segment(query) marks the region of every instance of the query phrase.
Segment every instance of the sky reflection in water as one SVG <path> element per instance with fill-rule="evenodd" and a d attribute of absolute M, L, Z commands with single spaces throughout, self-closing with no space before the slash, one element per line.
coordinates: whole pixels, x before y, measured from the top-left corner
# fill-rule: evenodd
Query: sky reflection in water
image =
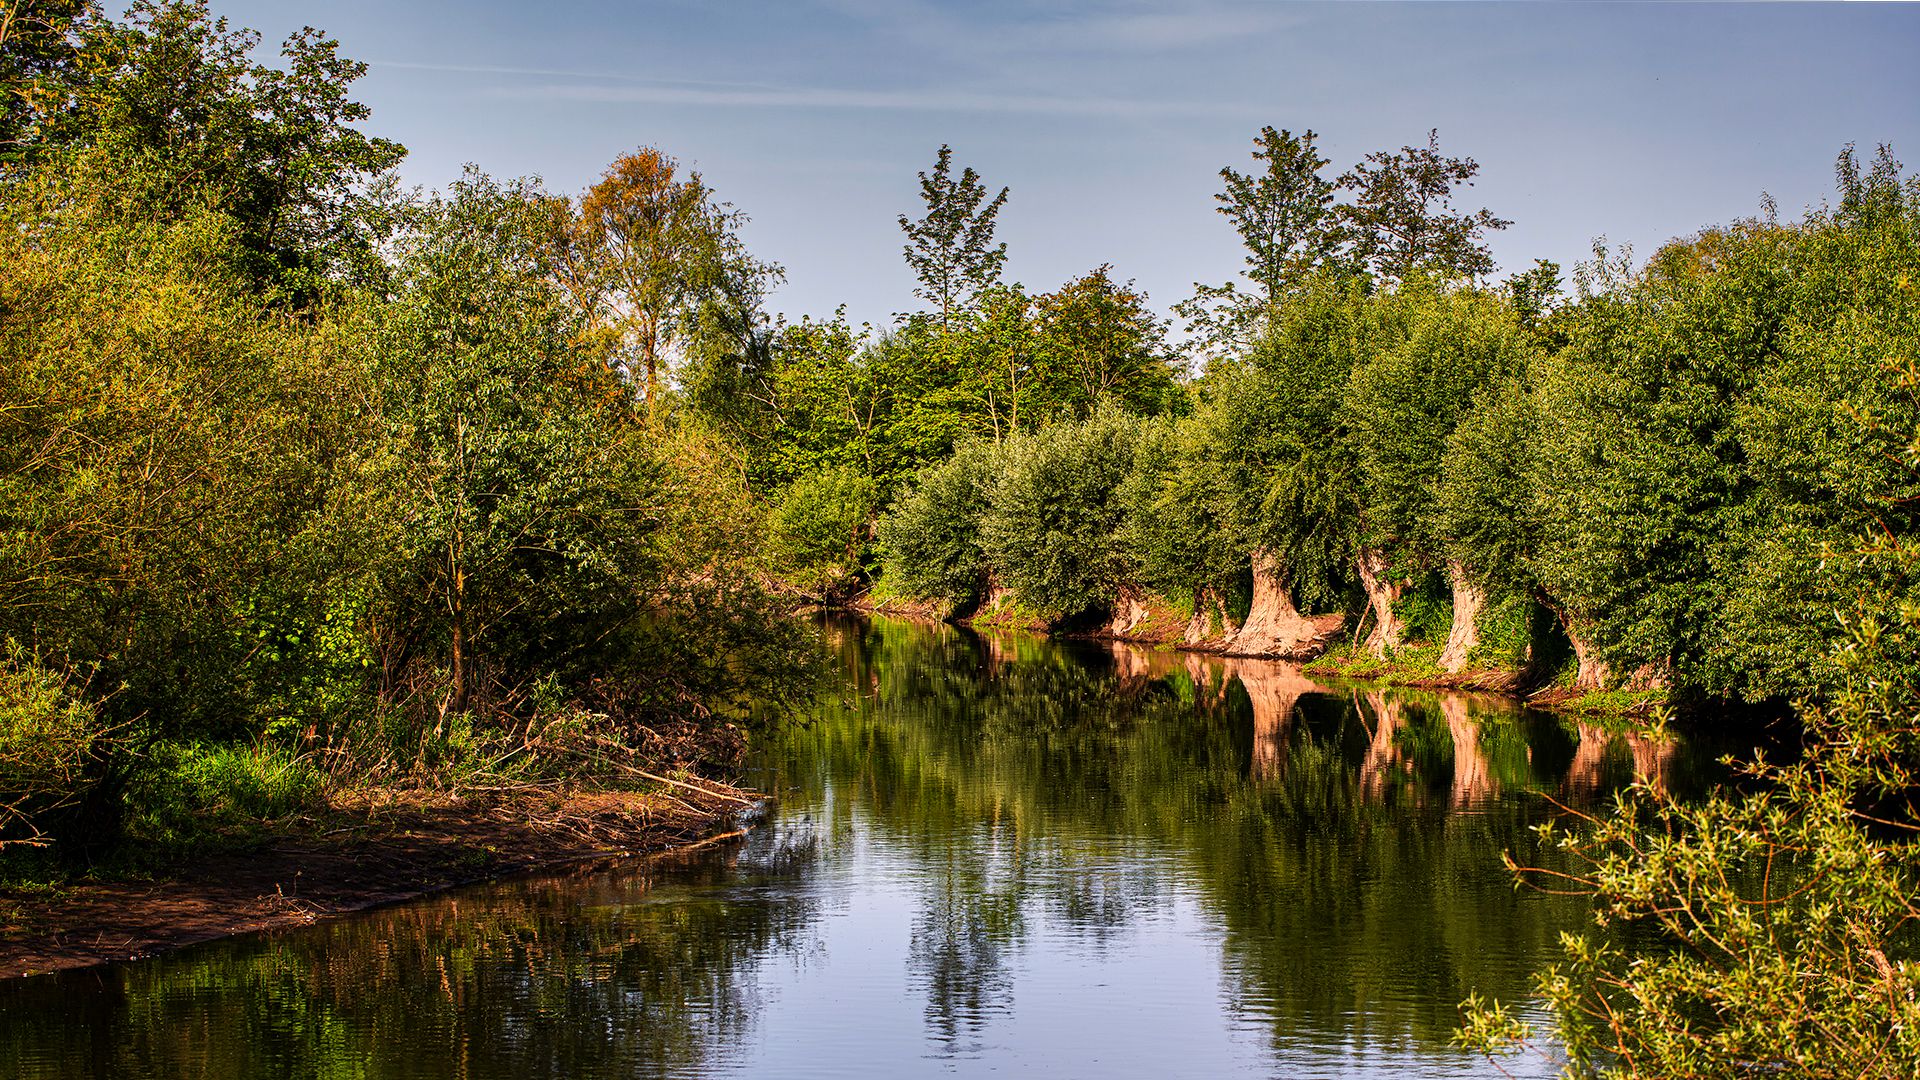
<path fill-rule="evenodd" d="M 1468 991 L 1524 999 L 1532 969 L 1552 958 L 1558 933 L 1582 923 L 1577 904 L 1512 889 L 1499 853 L 1553 865 L 1527 828 L 1554 811 L 1541 795 L 1592 803 L 1638 774 L 1683 790 L 1705 775 L 1708 748 L 1627 737 L 1489 699 L 1325 685 L 1284 666 L 1110 646 L 1067 645 L 880 620 L 824 625 L 844 675 L 810 721 L 767 742 L 751 782 L 782 798 L 774 820 L 734 845 L 484 886 L 281 935 L 215 944 L 147 962 L 0 985 L 0 1075 L 22 1077 L 490 1078 L 704 1076 L 1497 1076 L 1446 1042 Z M 1527 1057 L 1502 1064 L 1516 1075 L 1553 1075 L 1555 1062 Z"/>

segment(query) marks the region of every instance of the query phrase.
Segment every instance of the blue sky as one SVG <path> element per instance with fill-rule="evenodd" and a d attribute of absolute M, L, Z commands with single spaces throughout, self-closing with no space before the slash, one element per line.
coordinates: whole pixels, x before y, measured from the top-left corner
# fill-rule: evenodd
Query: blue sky
<path fill-rule="evenodd" d="M 1012 278 L 1044 290 L 1104 262 L 1146 289 L 1163 312 L 1200 281 L 1225 281 L 1241 264 L 1236 238 L 1212 202 L 1222 164 L 1242 167 L 1260 125 L 1316 130 L 1338 170 L 1370 151 L 1416 142 L 1437 126 L 1444 151 L 1476 157 L 1483 172 L 1467 199 L 1517 223 L 1493 241 L 1503 269 L 1546 256 L 1571 265 L 1602 235 L 1648 254 L 1660 241 L 1754 212 L 1764 191 L 1791 213 L 1828 195 L 1833 158 L 1843 144 L 1892 142 L 1902 159 L 1920 168 L 1920 4 L 1526 3 L 941 3 L 912 0 L 597 2 L 466 0 L 213 0 L 215 10 L 276 39 L 309 22 L 339 37 L 347 54 L 374 64 L 357 95 L 375 110 L 368 129 L 407 144 L 409 181 L 443 185 L 469 161 L 498 176 L 538 174 L 556 191 L 583 189 L 615 155 L 641 144 L 657 145 L 699 169 L 720 195 L 750 213 L 749 245 L 789 273 L 772 306 L 791 315 L 821 315 L 844 303 L 855 320 L 882 322 L 913 304 L 896 217 L 918 211 L 915 176 L 942 142 L 1012 196 L 1000 222 Z"/>

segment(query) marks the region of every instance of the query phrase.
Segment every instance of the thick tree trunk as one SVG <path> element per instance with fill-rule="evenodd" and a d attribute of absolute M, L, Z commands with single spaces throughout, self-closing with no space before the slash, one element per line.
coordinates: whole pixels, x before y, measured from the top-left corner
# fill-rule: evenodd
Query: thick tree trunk
<path fill-rule="evenodd" d="M 1106 627 L 1107 632 L 1116 636 L 1126 636 L 1148 619 L 1150 612 L 1143 595 L 1134 586 L 1122 586 L 1114 603 L 1111 617 Z"/>
<path fill-rule="evenodd" d="M 1224 637 L 1230 634 L 1225 626 L 1225 609 L 1215 590 L 1210 587 L 1202 587 L 1195 590 L 1193 597 L 1193 609 L 1182 636 L 1182 643 L 1190 648 L 1203 646 L 1213 641 L 1216 636 Z"/>
<path fill-rule="evenodd" d="M 1448 560 L 1448 570 L 1453 602 L 1453 618 L 1448 640 L 1439 659 L 1440 666 L 1449 673 L 1458 673 L 1466 669 L 1472 651 L 1480 642 L 1478 621 L 1487 604 L 1487 596 L 1485 588 L 1470 578 L 1462 564 L 1455 560 Z"/>
<path fill-rule="evenodd" d="M 1306 617 L 1299 612 L 1286 592 L 1280 560 L 1272 552 L 1262 550 L 1253 555 L 1253 596 L 1247 620 L 1228 640 L 1224 651 L 1230 655 L 1306 659 L 1318 654 L 1345 621 L 1339 616 Z"/>
<path fill-rule="evenodd" d="M 1368 601 L 1372 622 L 1365 646 L 1376 655 L 1384 657 L 1390 649 L 1398 647 L 1404 638 L 1404 627 L 1394 609 L 1394 605 L 1400 598 L 1405 586 L 1403 581 L 1390 578 L 1385 554 L 1378 549 L 1362 548 L 1357 560 L 1358 573 Z"/>
<path fill-rule="evenodd" d="M 1569 616 L 1563 613 L 1559 616 L 1562 626 L 1574 650 L 1577 666 L 1574 688 L 1581 690 L 1606 690 L 1612 681 L 1611 668 L 1598 649 Z"/>

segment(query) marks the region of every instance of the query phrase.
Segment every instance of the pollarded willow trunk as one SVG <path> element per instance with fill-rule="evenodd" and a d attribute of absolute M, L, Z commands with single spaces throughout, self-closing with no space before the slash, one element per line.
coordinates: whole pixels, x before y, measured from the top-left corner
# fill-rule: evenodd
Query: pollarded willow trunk
<path fill-rule="evenodd" d="M 1448 639 L 1439 659 L 1440 666 L 1449 673 L 1458 673 L 1466 669 L 1472 652 L 1480 642 L 1479 620 L 1487 605 L 1486 589 L 1468 575 L 1464 566 L 1456 560 L 1448 560 L 1448 571 L 1453 603 L 1452 623 Z"/>
<path fill-rule="evenodd" d="M 1405 589 L 1405 582 L 1391 577 L 1385 553 L 1375 548 L 1362 548 L 1357 559 L 1357 567 L 1363 588 L 1367 596 L 1372 623 L 1365 646 L 1376 655 L 1384 657 L 1389 649 L 1399 647 L 1404 637 L 1404 626 L 1393 608 Z"/>
<path fill-rule="evenodd" d="M 1107 632 L 1118 637 L 1124 637 L 1130 634 L 1149 618 L 1151 613 L 1144 596 L 1138 588 L 1129 585 L 1121 587 L 1114 602 L 1110 618 L 1106 628 Z"/>
<path fill-rule="evenodd" d="M 1227 641 L 1225 651 L 1231 655 L 1305 659 L 1318 654 L 1344 621 L 1340 616 L 1311 617 L 1300 614 L 1285 588 L 1282 562 L 1272 551 L 1262 550 L 1254 554 L 1252 560 L 1253 594 L 1247 619 Z"/>
<path fill-rule="evenodd" d="M 1190 648 L 1210 649 L 1219 647 L 1239 630 L 1231 620 L 1224 600 L 1216 589 L 1210 586 L 1204 586 L 1195 590 L 1193 600 L 1193 611 L 1183 633 L 1182 644 Z"/>
<path fill-rule="evenodd" d="M 1583 630 L 1573 617 L 1564 612 L 1555 612 L 1573 648 L 1577 664 L 1574 688 L 1581 690 L 1605 690 L 1613 680 L 1610 666 L 1590 638 L 1586 637 Z"/>

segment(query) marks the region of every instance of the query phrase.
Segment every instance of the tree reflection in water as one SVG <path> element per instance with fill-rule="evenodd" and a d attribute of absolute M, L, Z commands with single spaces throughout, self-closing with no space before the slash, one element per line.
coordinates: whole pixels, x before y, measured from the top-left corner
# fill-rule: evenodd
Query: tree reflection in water
<path fill-rule="evenodd" d="M 753 782 L 783 799 L 772 823 L 739 842 L 677 859 L 643 860 L 469 890 L 277 936 L 218 944 L 141 964 L 0 986 L 0 1075 L 13 1077 L 585 1077 L 802 1073 L 889 1076 L 953 1068 L 1060 1069 L 1120 1076 L 1202 1071 L 1287 1072 L 1332 1060 L 1344 1071 L 1398 1075 L 1472 1067 L 1446 1044 L 1468 991 L 1524 1000 L 1530 973 L 1583 913 L 1568 902 L 1513 890 L 1499 853 L 1552 866 L 1528 827 L 1555 811 L 1543 795 L 1592 805 L 1638 774 L 1673 790 L 1698 781 L 1707 750 L 1573 723 L 1499 700 L 1321 684 L 1288 666 L 1110 645 L 1072 645 L 879 619 L 824 624 L 844 675 L 809 720 L 769 735 Z"/>

